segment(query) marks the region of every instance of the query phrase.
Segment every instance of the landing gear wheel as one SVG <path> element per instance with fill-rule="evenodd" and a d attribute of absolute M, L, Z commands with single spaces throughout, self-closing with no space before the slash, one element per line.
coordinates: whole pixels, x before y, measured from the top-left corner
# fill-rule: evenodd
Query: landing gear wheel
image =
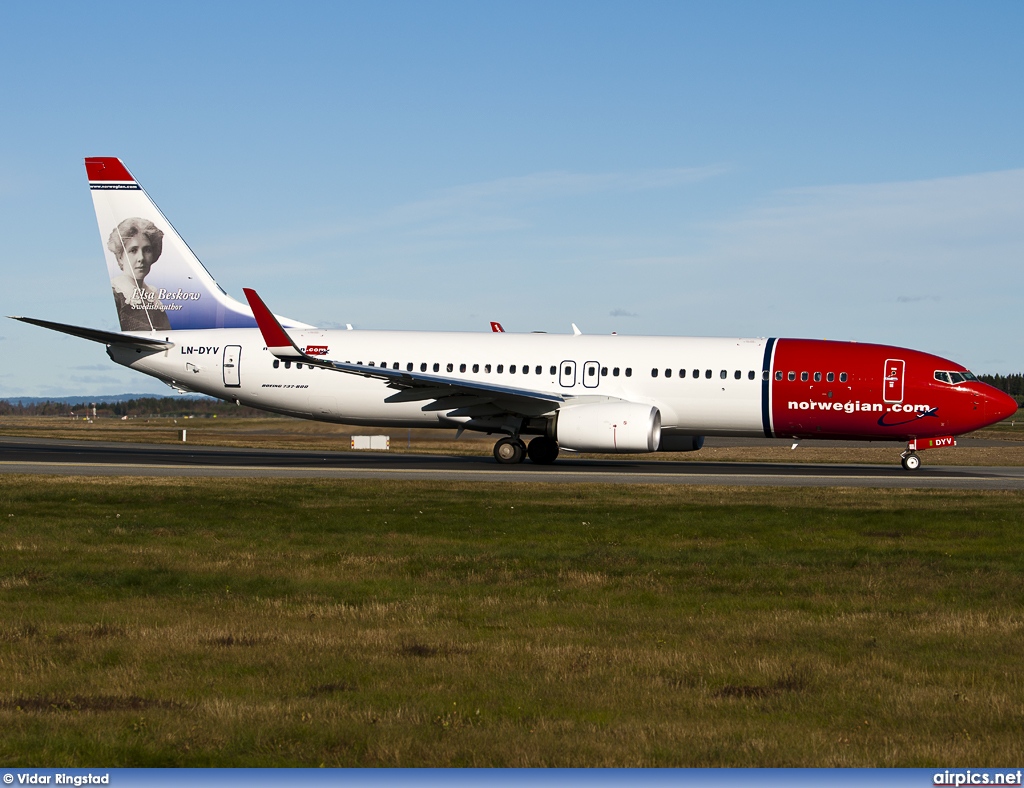
<path fill-rule="evenodd" d="M 530 460 L 537 464 L 550 464 L 555 461 L 559 453 L 559 448 L 557 442 L 553 439 L 546 437 L 535 437 L 529 444 L 527 451 Z"/>
<path fill-rule="evenodd" d="M 902 457 L 901 462 L 902 467 L 906 470 L 911 471 L 917 470 L 920 466 L 921 462 L 920 458 L 915 454 L 908 454 Z"/>
<path fill-rule="evenodd" d="M 495 444 L 493 452 L 494 456 L 498 463 L 505 464 L 516 464 L 522 462 L 525 456 L 525 445 L 518 438 L 506 437 L 501 439 Z"/>

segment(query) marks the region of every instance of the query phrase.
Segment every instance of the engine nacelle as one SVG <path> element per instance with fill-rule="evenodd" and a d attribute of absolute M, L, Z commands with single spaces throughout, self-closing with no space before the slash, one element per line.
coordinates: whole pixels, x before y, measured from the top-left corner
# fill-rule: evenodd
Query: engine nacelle
<path fill-rule="evenodd" d="M 700 450 L 704 444 L 704 436 L 663 434 L 658 451 L 661 452 L 687 452 Z"/>
<path fill-rule="evenodd" d="M 661 437 L 661 423 L 660 410 L 650 405 L 625 402 L 606 402 L 568 406 L 558 411 L 554 437 L 562 447 L 576 451 L 614 453 L 639 453 L 654 452 L 658 450 Z"/>

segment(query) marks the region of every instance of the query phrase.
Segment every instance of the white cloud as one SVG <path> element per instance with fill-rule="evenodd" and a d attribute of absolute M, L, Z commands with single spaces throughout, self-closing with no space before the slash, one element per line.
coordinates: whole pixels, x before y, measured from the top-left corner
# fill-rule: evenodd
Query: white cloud
<path fill-rule="evenodd" d="M 120 384 L 123 379 L 112 375 L 98 375 L 84 376 L 68 375 L 67 380 L 76 384 L 106 384 L 113 385 Z"/>
<path fill-rule="evenodd" d="M 678 293 L 685 293 L 698 318 L 715 332 L 732 333 L 727 324 L 759 325 L 758 332 L 775 331 L 888 341 L 970 356 L 986 345 L 1002 345 L 999 357 L 1014 368 L 1024 368 L 1023 346 L 1009 317 L 1021 312 L 1024 282 L 1020 264 L 1024 254 L 1024 169 L 909 182 L 814 187 L 776 192 L 751 209 L 728 218 L 688 227 L 689 237 L 679 239 L 681 253 L 633 263 L 659 276 L 662 312 L 678 304 Z"/>
<path fill-rule="evenodd" d="M 965 263 L 965 255 L 977 255 L 981 250 L 1001 257 L 1024 244 L 1024 223 L 1020 219 L 1024 205 L 1024 169 L 921 181 L 796 189 L 774 193 L 760 206 L 732 219 L 707 224 L 707 238 L 714 243 L 715 260 L 781 264 L 789 266 L 823 263 L 834 265 L 886 264 L 891 261 L 929 266 Z"/>
<path fill-rule="evenodd" d="M 490 199 L 506 201 L 533 201 L 551 198 L 609 192 L 630 192 L 669 188 L 700 181 L 723 174 L 727 168 L 717 166 L 689 168 L 671 168 L 601 173 L 543 172 L 464 185 L 439 191 L 435 197 L 415 205 L 464 205 Z"/>
<path fill-rule="evenodd" d="M 606 194 L 624 194 L 673 188 L 714 178 L 728 171 L 722 165 L 690 168 L 669 168 L 601 173 L 543 172 L 467 184 L 441 189 L 422 199 L 398 205 L 374 215 L 362 217 L 349 217 L 313 226 L 271 229 L 267 232 L 241 238 L 235 237 L 207 247 L 200 256 L 217 257 L 242 256 L 332 239 L 371 234 L 377 244 L 382 237 L 393 243 L 392 233 L 443 236 L 456 242 L 468 236 L 527 229 L 529 221 L 522 216 L 522 209 L 548 200 Z M 328 245 L 325 257 L 337 260 L 339 249 Z"/>

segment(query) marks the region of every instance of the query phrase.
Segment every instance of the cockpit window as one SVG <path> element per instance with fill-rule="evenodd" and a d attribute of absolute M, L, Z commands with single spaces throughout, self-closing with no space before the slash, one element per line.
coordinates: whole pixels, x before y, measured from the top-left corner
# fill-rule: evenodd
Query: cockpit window
<path fill-rule="evenodd" d="M 976 381 L 977 377 L 969 371 L 962 372 L 954 371 L 934 371 L 934 378 L 939 381 L 955 385 L 968 381 Z"/>

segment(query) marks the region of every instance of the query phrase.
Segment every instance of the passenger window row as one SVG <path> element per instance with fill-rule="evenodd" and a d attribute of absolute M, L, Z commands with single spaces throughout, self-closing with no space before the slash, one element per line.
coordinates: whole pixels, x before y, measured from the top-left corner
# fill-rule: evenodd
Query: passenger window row
<path fill-rule="evenodd" d="M 665 378 L 671 378 L 675 373 L 679 378 L 710 379 L 714 378 L 714 371 L 710 369 L 701 370 L 697 369 L 689 370 L 681 368 L 676 372 L 671 368 L 666 368 L 663 372 Z M 462 363 L 457 367 L 460 374 L 471 370 L 473 374 L 490 373 L 505 374 L 506 365 L 476 364 L 469 365 Z M 512 364 L 507 367 L 508 374 L 542 374 L 544 368 L 540 365 L 518 365 Z M 604 367 L 600 371 L 602 377 L 607 377 L 610 370 L 612 377 L 632 377 L 632 368 Z M 418 371 L 438 373 L 442 371 L 441 363 L 435 362 L 429 366 L 427 362 L 420 362 Z M 291 369 L 293 362 L 276 359 L 271 363 L 274 369 L 280 368 L 283 362 L 284 369 Z M 597 371 L 595 366 L 585 366 L 581 373 L 593 377 Z M 744 375 L 742 370 L 734 370 L 731 377 L 735 380 L 742 380 Z M 745 376 L 747 380 L 755 380 L 757 376 L 755 370 L 748 370 Z M 452 373 L 456 370 L 454 363 L 447 363 L 444 367 L 445 372 Z M 722 381 L 730 377 L 728 370 L 720 370 L 718 376 Z M 549 375 L 554 376 L 558 374 L 558 365 L 551 365 L 548 370 Z M 368 366 L 379 366 L 386 369 L 390 367 L 387 362 L 376 363 L 371 361 Z M 412 361 L 405 364 L 405 371 L 413 372 L 416 366 Z M 652 368 L 651 375 L 656 378 L 663 373 L 659 368 Z M 571 366 L 567 366 L 564 373 L 567 378 L 574 374 Z M 392 362 L 390 369 L 398 370 L 402 367 L 399 362 Z M 783 373 L 779 370 L 775 376 L 776 380 L 783 381 Z M 796 380 L 796 372 L 790 372 L 787 378 L 791 381 Z M 826 374 L 829 382 L 834 381 L 834 372 Z M 301 370 L 304 366 L 302 362 L 295 362 L 295 368 Z M 801 373 L 801 380 L 808 381 L 808 373 Z M 821 373 L 814 373 L 814 380 L 821 381 Z M 841 373 L 840 380 L 844 383 L 847 378 L 846 373 Z M 762 377 L 767 380 L 768 372 L 764 371 Z M 306 368 L 315 369 L 314 365 L 306 364 Z M 357 361 L 356 365 L 362 365 L 363 361 Z"/>
<path fill-rule="evenodd" d="M 651 377 L 656 378 L 663 374 L 665 378 L 671 378 L 675 373 L 681 380 L 688 377 L 710 379 L 714 378 L 714 371 L 710 369 L 689 371 L 681 368 L 676 374 L 672 368 L 652 368 Z M 813 378 L 814 382 L 826 381 L 831 383 L 836 380 L 835 372 L 799 372 L 799 380 L 806 383 Z M 964 379 L 971 380 L 976 378 L 970 373 L 944 372 L 935 372 L 935 378 L 944 382 L 959 382 Z M 512 365 L 507 368 L 508 374 L 531 374 L 539 375 L 543 373 L 542 365 Z M 457 369 L 461 374 L 471 370 L 475 374 L 491 374 L 492 364 L 469 364 L 461 363 Z M 775 381 L 796 381 L 798 372 L 794 371 L 785 372 L 775 371 Z M 425 361 L 419 364 L 419 372 L 441 372 L 441 364 L 436 362 L 429 366 Z M 619 377 L 621 372 L 627 377 L 632 377 L 632 368 L 613 367 L 610 372 L 613 377 Z M 584 366 L 585 374 L 592 377 L 596 372 L 596 366 Z M 735 380 L 742 380 L 744 376 L 742 370 L 734 370 L 731 377 Z M 505 365 L 499 364 L 493 367 L 493 373 L 505 374 Z M 558 375 L 558 365 L 551 365 L 548 370 L 550 376 Z M 723 381 L 730 377 L 728 370 L 720 370 L 718 376 Z M 756 380 L 755 370 L 747 370 L 746 380 Z M 446 363 L 445 372 L 451 373 L 455 371 L 454 363 Z M 840 372 L 839 381 L 843 383 L 848 382 L 848 373 Z M 283 362 L 276 358 L 272 363 L 274 369 L 280 368 Z M 574 374 L 571 366 L 567 366 L 563 373 L 568 377 Z M 413 362 L 408 362 L 405 366 L 406 371 L 412 372 L 415 366 Z M 601 376 L 608 376 L 610 368 L 601 366 Z M 292 361 L 283 361 L 285 369 L 292 369 Z M 391 369 L 400 370 L 400 362 L 392 362 Z M 295 362 L 295 368 L 301 370 L 304 366 L 302 362 Z M 768 372 L 764 371 L 761 379 L 768 380 Z M 380 362 L 379 367 L 388 368 L 387 362 Z M 315 369 L 314 365 L 306 364 L 307 369 Z M 372 360 L 367 366 L 378 366 Z M 363 361 L 356 361 L 359 366 Z"/>
<path fill-rule="evenodd" d="M 539 375 L 543 374 L 543 365 L 520 365 L 512 364 L 507 367 L 508 374 L 532 374 Z M 476 364 L 468 365 L 462 362 L 457 369 L 461 373 L 466 373 L 470 368 L 473 374 L 479 374 L 481 370 L 485 374 L 492 374 L 492 364 Z M 419 372 L 441 372 L 441 363 L 435 362 L 429 366 L 425 361 L 419 364 Z M 497 374 L 504 374 L 507 368 L 503 363 L 493 366 L 493 372 Z M 551 365 L 548 370 L 549 375 L 554 376 L 558 374 L 558 365 Z M 446 363 L 444 371 L 452 374 L 455 370 L 454 363 Z M 405 366 L 405 370 L 409 372 L 414 371 L 415 366 L 413 362 L 408 362 Z M 611 371 L 612 377 L 618 377 L 621 371 L 619 367 L 614 367 Z M 590 377 L 596 374 L 596 367 L 587 367 L 587 373 Z M 278 358 L 271 363 L 274 369 L 280 368 L 282 363 Z M 609 373 L 609 367 L 601 367 L 601 375 L 606 377 Z M 398 371 L 401 367 L 399 362 L 393 362 L 390 368 Z M 284 360 L 283 364 L 285 369 L 292 369 L 292 362 Z M 625 368 L 624 373 L 626 377 L 631 377 L 633 368 Z M 389 366 L 387 362 L 380 362 L 379 367 L 387 369 Z M 296 362 L 295 366 L 298 370 L 303 368 L 302 362 Z M 572 375 L 571 367 L 567 367 L 565 375 Z M 371 367 L 378 366 L 375 362 L 371 361 L 366 364 Z M 356 365 L 362 365 L 363 361 L 356 361 Z M 309 368 L 316 368 L 312 365 L 305 364 Z"/>
<path fill-rule="evenodd" d="M 805 371 L 799 373 L 801 382 L 808 382 L 811 378 L 812 374 Z M 789 371 L 785 376 L 787 380 L 791 382 L 797 380 L 797 373 L 794 371 Z M 835 382 L 835 372 L 828 372 L 824 373 L 826 382 Z M 813 378 L 814 382 L 822 382 L 823 373 L 819 372 L 813 372 Z M 775 380 L 781 382 L 784 378 L 784 374 L 781 370 L 775 372 Z M 839 381 L 844 383 L 848 381 L 848 376 L 846 372 L 839 373 Z"/>
<path fill-rule="evenodd" d="M 734 370 L 732 377 L 736 380 L 740 380 L 744 378 L 742 370 Z M 703 375 L 704 379 L 712 379 L 714 372 L 710 369 L 705 369 Z M 725 380 L 729 378 L 729 370 L 720 370 L 719 375 L 720 379 Z M 757 373 L 753 370 L 749 370 L 746 375 L 748 380 L 755 380 Z M 670 378 L 673 376 L 673 369 L 667 367 L 664 371 L 664 378 Z M 692 379 L 698 379 L 701 377 L 701 369 L 694 369 L 692 372 Z M 683 379 L 687 378 L 687 369 L 678 369 L 678 377 Z M 651 372 L 651 376 L 655 378 L 659 377 L 660 371 L 658 368 L 652 368 Z M 768 379 L 766 370 L 763 374 L 763 379 Z"/>

